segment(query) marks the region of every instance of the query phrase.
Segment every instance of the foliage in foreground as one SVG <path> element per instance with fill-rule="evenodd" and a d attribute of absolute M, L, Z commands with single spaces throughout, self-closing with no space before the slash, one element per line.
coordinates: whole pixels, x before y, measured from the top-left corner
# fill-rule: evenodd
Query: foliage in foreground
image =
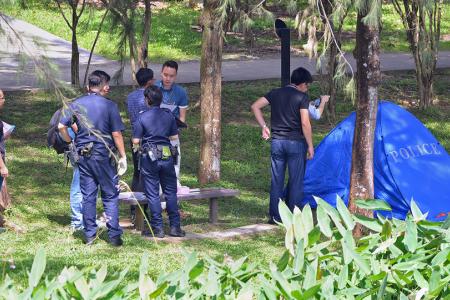
<path fill-rule="evenodd" d="M 280 202 L 281 225 L 286 229 L 285 244 L 287 249 L 276 265 L 272 264 L 268 268 L 249 263 L 245 257 L 235 261 L 230 259 L 220 262 L 207 258 L 199 259 L 195 253 L 186 254 L 186 262 L 182 268 L 169 274 L 162 274 L 154 281 L 148 276 L 149 254 L 144 254 L 141 263 L 139 280 L 126 285 L 122 284 L 128 270 L 108 276 L 107 267 L 79 269 L 74 267 L 64 268 L 58 277 L 51 279 L 43 278 L 46 262 L 45 250 L 41 249 L 37 252 L 29 277 L 28 286 L 24 291 L 17 291 L 7 274 L 0 286 L 0 299 L 68 299 L 72 297 L 82 299 L 124 299 L 135 298 L 202 299 L 212 297 L 218 299 L 305 299 L 313 298 L 332 299 L 448 299 L 450 295 L 450 218 L 441 223 L 429 222 L 412 200 L 412 213 L 406 220 L 386 219 L 380 216 L 374 219 L 350 214 L 342 200 L 338 199 L 336 209 L 321 199 L 317 199 L 317 225 L 314 224 L 312 211 L 308 204 L 301 212 L 297 207 L 292 214 L 284 203 Z M 384 201 L 359 201 L 359 206 L 371 210 L 391 210 Z M 356 222 L 361 224 L 371 233 L 356 242 L 351 234 Z"/>

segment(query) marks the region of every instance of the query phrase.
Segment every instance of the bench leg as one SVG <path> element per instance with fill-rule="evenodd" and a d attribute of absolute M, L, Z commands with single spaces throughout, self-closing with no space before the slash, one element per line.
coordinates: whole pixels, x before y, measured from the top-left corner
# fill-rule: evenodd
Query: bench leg
<path fill-rule="evenodd" d="M 217 223 L 218 221 L 218 198 L 210 198 L 209 203 L 209 222 L 213 224 Z"/>
<path fill-rule="evenodd" d="M 137 206 L 136 205 L 135 216 L 135 229 L 139 231 L 140 231 L 144 230 L 145 226 L 145 219 L 140 208 Z"/>

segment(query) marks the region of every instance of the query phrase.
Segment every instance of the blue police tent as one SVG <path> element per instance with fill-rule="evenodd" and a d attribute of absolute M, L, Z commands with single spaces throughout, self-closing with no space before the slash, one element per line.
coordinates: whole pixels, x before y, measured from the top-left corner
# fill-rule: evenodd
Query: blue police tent
<path fill-rule="evenodd" d="M 443 221 L 450 211 L 450 156 L 443 147 L 421 122 L 416 117 L 396 104 L 386 101 L 379 102 L 374 144 L 374 176 L 375 198 L 384 200 L 389 203 L 392 208 L 392 212 L 381 212 L 386 216 L 404 219 L 410 208 L 410 200 L 414 200 L 423 213 L 428 212 L 428 220 Z M 332 205 L 336 205 L 336 195 L 339 195 L 347 204 L 349 195 L 352 146 L 356 114 L 354 112 L 330 132 L 316 148 L 314 159 L 307 162 L 304 186 L 304 197 L 302 205 L 308 203 L 312 206 L 316 205 L 312 195 L 322 198 Z"/>

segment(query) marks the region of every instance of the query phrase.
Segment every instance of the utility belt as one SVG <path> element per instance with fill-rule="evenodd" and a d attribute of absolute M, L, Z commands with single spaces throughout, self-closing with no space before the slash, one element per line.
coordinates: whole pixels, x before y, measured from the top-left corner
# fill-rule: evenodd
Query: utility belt
<path fill-rule="evenodd" d="M 167 145 L 160 145 L 150 144 L 146 143 L 148 144 L 143 145 L 142 149 L 143 151 L 142 155 L 144 156 L 148 155 L 151 161 L 162 160 L 167 160 L 171 158 L 172 156 L 175 165 L 177 164 L 178 156 L 179 155 L 178 148 L 177 146 Z"/>
<path fill-rule="evenodd" d="M 89 158 L 92 156 L 93 152 L 95 149 L 96 148 L 94 142 L 91 142 L 77 149 L 76 153 L 80 156 L 87 158 Z M 114 160 L 114 155 L 112 154 L 116 154 L 117 150 L 118 149 L 114 146 L 110 145 L 105 145 L 106 148 L 110 150 L 109 152 L 108 150 L 108 157 Z"/>

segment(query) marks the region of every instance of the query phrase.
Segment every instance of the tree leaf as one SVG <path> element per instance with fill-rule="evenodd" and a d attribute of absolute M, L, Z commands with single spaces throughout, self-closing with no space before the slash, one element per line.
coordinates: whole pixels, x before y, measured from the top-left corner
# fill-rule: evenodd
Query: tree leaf
<path fill-rule="evenodd" d="M 294 208 L 293 217 L 293 227 L 295 240 L 305 239 L 305 230 L 303 218 L 303 215 L 301 211 L 298 207 L 296 207 Z"/>
<path fill-rule="evenodd" d="M 431 263 L 432 266 L 441 265 L 447 261 L 450 261 L 450 247 L 447 247 L 439 252 L 432 260 Z"/>
<path fill-rule="evenodd" d="M 417 222 L 421 220 L 425 220 L 426 218 L 426 216 L 422 213 L 420 209 L 417 205 L 415 201 L 412 199 L 411 198 L 410 209 L 411 207 L 411 212 L 413 216 L 415 222 Z"/>
<path fill-rule="evenodd" d="M 303 287 L 304 289 L 308 289 L 312 287 L 316 284 L 317 280 L 317 273 L 318 263 L 318 259 L 316 258 L 311 264 L 307 264 L 306 267 L 306 271 L 305 278 L 303 283 Z"/>
<path fill-rule="evenodd" d="M 348 278 L 348 265 L 343 265 L 337 281 L 338 287 L 340 289 L 342 289 L 346 287 Z"/>
<path fill-rule="evenodd" d="M 309 204 L 306 204 L 303 209 L 302 212 L 303 222 L 305 230 L 305 237 L 307 237 L 309 233 L 313 230 L 314 226 L 313 218 L 311 209 Z"/>
<path fill-rule="evenodd" d="M 429 288 L 428 283 L 422 275 L 418 270 L 414 270 L 413 272 L 413 276 L 419 287 L 428 289 Z"/>
<path fill-rule="evenodd" d="M 280 271 L 281 272 L 285 270 L 288 264 L 290 256 L 288 250 L 286 250 L 283 254 L 279 261 L 278 260 L 277 267 L 278 271 Z"/>
<path fill-rule="evenodd" d="M 37 250 L 32 266 L 31 271 L 29 274 L 28 282 L 30 287 L 34 288 L 38 285 L 45 270 L 46 264 L 46 255 L 45 250 L 42 246 Z"/>
<path fill-rule="evenodd" d="M 293 219 L 293 215 L 285 203 L 285 202 L 280 199 L 279 198 L 279 202 L 278 206 L 279 212 L 283 226 L 287 229 L 290 227 L 291 227 Z"/>
<path fill-rule="evenodd" d="M 418 244 L 418 239 L 417 226 L 415 222 L 414 222 L 410 219 L 409 218 L 406 222 L 406 229 L 405 236 L 403 240 L 403 242 L 409 251 L 413 253 L 416 251 Z"/>
<path fill-rule="evenodd" d="M 379 200 L 367 199 L 368 200 L 363 199 L 359 199 L 355 201 L 356 207 L 357 205 L 360 209 L 361 208 L 373 211 L 392 211 L 391 207 L 388 203 L 383 200 Z"/>
<path fill-rule="evenodd" d="M 323 207 L 319 205 L 316 210 L 317 215 L 317 219 L 319 227 L 321 231 L 325 236 L 329 238 L 332 236 L 332 232 L 330 224 L 330 219 L 328 215 L 326 213 Z"/>
<path fill-rule="evenodd" d="M 316 227 L 311 231 L 309 232 L 308 237 L 308 245 L 311 245 L 315 244 L 319 241 L 321 236 L 321 232 L 319 228 L 317 227 Z"/>
<path fill-rule="evenodd" d="M 286 234 L 285 235 L 285 244 L 286 250 L 287 248 L 293 257 L 295 255 L 294 246 L 294 230 L 292 226 L 290 226 L 287 230 Z"/>
<path fill-rule="evenodd" d="M 386 291 L 388 275 L 386 274 L 381 284 L 377 294 L 377 300 L 381 300 L 385 298 L 384 297 Z"/>
<path fill-rule="evenodd" d="M 365 227 L 373 231 L 377 232 L 381 232 L 382 230 L 382 226 L 377 219 L 370 218 L 362 215 L 353 215 L 353 218 L 359 223 Z"/>
<path fill-rule="evenodd" d="M 353 229 L 355 226 L 355 224 L 351 215 L 347 207 L 344 203 L 342 199 L 337 195 L 336 197 L 336 201 L 337 205 L 336 204 L 337 209 L 341 216 L 348 230 L 353 230 Z"/>
<path fill-rule="evenodd" d="M 219 294 L 220 290 L 219 282 L 218 277 L 215 266 L 211 266 L 208 273 L 208 279 L 205 288 L 206 295 L 211 296 L 215 296 Z"/>
<path fill-rule="evenodd" d="M 302 239 L 298 241 L 297 245 L 296 254 L 294 258 L 294 262 L 293 269 L 294 274 L 298 274 L 302 271 L 304 263 L 304 242 Z"/>

